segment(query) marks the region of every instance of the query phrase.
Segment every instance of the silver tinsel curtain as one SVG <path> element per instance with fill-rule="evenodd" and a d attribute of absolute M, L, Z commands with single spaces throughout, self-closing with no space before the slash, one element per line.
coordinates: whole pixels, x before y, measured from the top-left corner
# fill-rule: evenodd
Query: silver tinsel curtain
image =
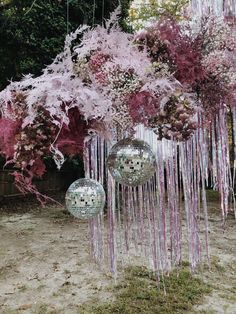
<path fill-rule="evenodd" d="M 158 275 L 169 270 L 174 266 L 180 265 L 183 258 L 183 252 L 182 248 L 185 238 L 188 242 L 188 253 L 190 264 L 193 270 L 203 258 L 209 259 L 208 218 L 206 195 L 206 187 L 210 187 L 219 191 L 221 199 L 220 204 L 222 218 L 224 222 L 230 209 L 235 211 L 234 202 L 229 204 L 229 196 L 234 194 L 236 149 L 236 112 L 233 108 L 231 113 L 224 109 L 216 117 L 211 129 L 199 129 L 191 139 L 183 143 L 167 140 L 158 141 L 156 135 L 142 126 L 137 128 L 135 137 L 142 139 L 149 143 L 156 155 L 157 161 L 155 176 L 144 185 L 135 188 L 120 185 L 116 183 L 107 170 L 106 165 L 106 158 L 113 143 L 109 143 L 97 137 L 92 137 L 86 144 L 85 165 L 86 177 L 97 180 L 106 187 L 107 197 L 107 203 L 106 210 L 90 222 L 91 242 L 91 251 L 94 259 L 101 265 L 109 264 L 111 272 L 116 276 L 118 263 L 124 264 L 135 257 L 141 262 L 151 267 Z M 232 0 L 191 0 L 192 10 L 198 17 L 210 13 L 218 15 L 236 16 L 236 2 Z M 230 113 L 233 120 L 234 155 L 230 154 L 227 118 Z M 118 134 L 117 141 L 123 137 Z M 199 114 L 199 123 L 202 118 Z"/>

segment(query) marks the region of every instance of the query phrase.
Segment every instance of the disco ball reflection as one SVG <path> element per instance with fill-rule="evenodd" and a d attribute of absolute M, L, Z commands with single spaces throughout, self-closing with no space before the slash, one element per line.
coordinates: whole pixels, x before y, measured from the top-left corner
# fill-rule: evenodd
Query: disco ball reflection
<path fill-rule="evenodd" d="M 66 193 L 66 206 L 69 212 L 74 216 L 81 219 L 88 219 L 92 218 L 97 215 L 103 210 L 105 203 L 105 192 L 102 185 L 96 181 L 91 179 L 87 179 L 83 178 L 78 180 L 71 184 Z"/>
<path fill-rule="evenodd" d="M 137 186 L 143 184 L 151 178 L 155 172 L 156 160 L 155 156 L 149 144 L 142 140 L 130 138 L 125 138 L 120 141 L 113 146 L 108 157 L 107 162 L 108 168 L 113 178 L 118 182 L 125 185 L 132 186 Z"/>

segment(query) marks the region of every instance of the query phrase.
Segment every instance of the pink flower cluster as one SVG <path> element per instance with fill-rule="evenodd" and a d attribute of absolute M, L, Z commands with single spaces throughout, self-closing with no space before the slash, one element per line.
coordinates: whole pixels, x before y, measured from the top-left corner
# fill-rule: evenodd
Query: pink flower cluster
<path fill-rule="evenodd" d="M 167 63 L 173 76 L 181 83 L 186 92 L 194 93 L 197 95 L 198 105 L 200 104 L 205 112 L 206 120 L 210 118 L 209 115 L 214 115 L 225 103 L 230 105 L 229 100 L 232 97 L 235 86 L 236 78 L 235 73 L 232 69 L 232 61 L 227 54 L 227 51 L 233 51 L 235 47 L 234 39 L 232 37 L 232 32 L 226 22 L 221 19 L 211 17 L 208 19 L 203 19 L 197 27 L 198 31 L 193 31 L 190 26 L 181 25 L 176 21 L 172 19 L 164 19 L 159 21 L 136 36 L 135 42 L 143 49 L 146 47 L 153 62 L 163 62 Z"/>
<path fill-rule="evenodd" d="M 89 66 L 92 72 L 95 73 L 99 72 L 100 71 L 102 66 L 110 59 L 110 56 L 108 55 L 106 55 L 98 51 L 98 52 L 92 54 L 89 60 Z"/>
<path fill-rule="evenodd" d="M 107 85 L 108 83 L 108 76 L 103 66 L 110 58 L 110 56 L 102 53 L 98 51 L 98 52 L 92 54 L 89 60 L 89 67 L 92 72 L 95 76 L 96 80 L 102 85 Z"/>
<path fill-rule="evenodd" d="M 159 105 L 159 104 L 156 98 L 150 92 L 146 91 L 140 91 L 142 92 L 135 93 L 128 98 L 129 113 L 134 123 L 143 124 L 147 126 L 149 122 L 149 119 L 156 116 L 158 111 Z"/>
<path fill-rule="evenodd" d="M 33 122 L 25 127 L 21 127 L 26 114 L 24 108 L 26 108 L 26 94 L 22 92 L 14 93 L 14 101 L 9 106 L 9 111 L 12 115 L 12 118 L 7 119 L 3 118 L 0 119 L 0 125 L 5 127 L 6 133 L 1 133 L 0 143 L 1 141 L 1 152 L 10 160 L 7 162 L 14 162 L 14 166 L 21 171 L 33 172 L 35 176 L 41 177 L 45 171 L 45 167 L 43 163 L 43 157 L 50 154 L 51 139 L 55 137 L 59 128 L 52 124 L 49 114 L 42 105 L 37 106 L 38 113 Z"/>
<path fill-rule="evenodd" d="M 26 93 L 21 92 L 13 94 L 13 98 L 14 102 L 9 103 L 8 110 L 12 118 L 0 118 L 0 130 L 4 131 L 0 133 L 0 151 L 7 159 L 7 164 L 13 164 L 15 169 L 14 175 L 16 179 L 16 184 L 23 193 L 32 189 L 36 192 L 35 188 L 32 184 L 33 177 L 42 177 L 46 170 L 43 157 L 51 155 L 51 148 L 53 143 L 64 155 L 79 155 L 83 150 L 83 142 L 88 130 L 89 126 L 84 120 L 76 107 L 69 110 L 68 115 L 70 121 L 69 126 L 64 124 L 61 129 L 52 122 L 52 118 L 49 113 L 41 103 L 37 107 L 37 113 L 33 122 L 23 128 L 23 122 L 26 115 Z"/>
<path fill-rule="evenodd" d="M 196 106 L 194 106 L 190 99 L 180 94 L 175 94 L 170 97 L 159 111 L 159 114 L 154 118 L 150 119 L 149 124 L 153 128 L 155 133 L 159 136 L 160 139 L 164 138 L 169 139 L 173 139 L 179 141 L 187 141 L 198 127 Z"/>

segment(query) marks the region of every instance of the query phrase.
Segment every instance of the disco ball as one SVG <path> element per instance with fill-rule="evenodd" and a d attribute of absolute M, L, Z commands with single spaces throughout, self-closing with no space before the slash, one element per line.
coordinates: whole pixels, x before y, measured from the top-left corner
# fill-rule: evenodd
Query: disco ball
<path fill-rule="evenodd" d="M 151 178 L 155 171 L 156 160 L 151 148 L 147 142 L 137 139 L 127 138 L 120 141 L 113 146 L 108 157 L 107 162 L 108 167 L 111 174 L 116 181 L 125 185 L 132 186 L 136 186 L 140 185 L 144 183 Z"/>
<path fill-rule="evenodd" d="M 83 178 L 78 180 L 71 184 L 66 193 L 66 206 L 69 212 L 74 216 L 81 219 L 87 219 L 92 218 L 98 214 L 103 210 L 105 203 L 105 193 L 102 185 L 95 180 Z"/>

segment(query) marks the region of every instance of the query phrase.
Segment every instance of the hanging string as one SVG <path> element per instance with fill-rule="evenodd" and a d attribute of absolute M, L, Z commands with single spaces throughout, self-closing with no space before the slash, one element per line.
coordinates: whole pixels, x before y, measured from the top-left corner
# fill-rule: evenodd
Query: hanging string
<path fill-rule="evenodd" d="M 67 35 L 69 32 L 69 0 L 67 0 L 67 14 L 66 12 L 67 18 Z"/>
<path fill-rule="evenodd" d="M 96 0 L 94 0 L 93 7 L 93 24 L 92 24 L 94 27 L 95 23 L 95 18 L 96 4 Z"/>
<path fill-rule="evenodd" d="M 102 3 L 102 26 L 104 22 L 104 18 L 105 6 L 105 0 L 103 0 Z"/>

